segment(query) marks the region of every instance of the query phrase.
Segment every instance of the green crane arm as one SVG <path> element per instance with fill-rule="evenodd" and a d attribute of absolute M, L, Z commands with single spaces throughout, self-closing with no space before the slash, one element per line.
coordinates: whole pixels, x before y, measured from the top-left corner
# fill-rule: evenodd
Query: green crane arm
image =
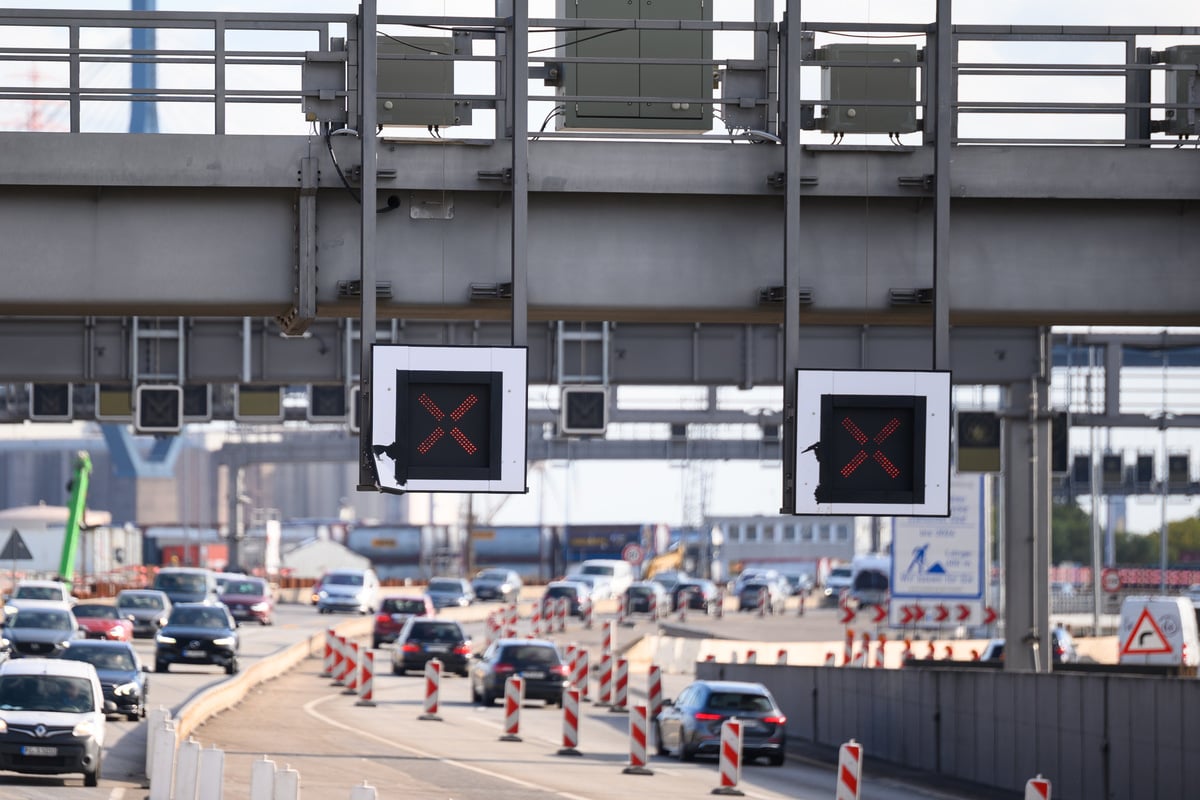
<path fill-rule="evenodd" d="M 71 492 L 68 509 L 68 516 L 59 569 L 59 575 L 69 589 L 73 583 L 75 562 L 86 503 L 89 477 L 93 467 L 88 452 L 80 451 L 77 456 L 73 478 L 70 487 Z"/>

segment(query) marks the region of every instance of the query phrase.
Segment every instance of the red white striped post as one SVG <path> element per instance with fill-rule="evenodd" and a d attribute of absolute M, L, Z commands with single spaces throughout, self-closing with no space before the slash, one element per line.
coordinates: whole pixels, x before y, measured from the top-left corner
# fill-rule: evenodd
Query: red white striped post
<path fill-rule="evenodd" d="M 517 604 L 513 603 L 508 608 L 505 626 L 504 638 L 512 638 L 516 637 L 519 618 L 519 610 Z"/>
<path fill-rule="evenodd" d="M 845 637 L 844 656 L 842 666 L 846 667 L 850 666 L 853 660 L 853 647 L 855 639 L 854 630 L 847 628 Z"/>
<path fill-rule="evenodd" d="M 758 617 L 765 617 L 767 613 L 768 599 L 767 589 L 761 588 L 758 593 L 758 609 L 757 613 Z"/>
<path fill-rule="evenodd" d="M 612 694 L 612 675 L 613 667 L 611 654 L 606 653 L 602 653 L 599 664 L 599 685 L 597 701 L 596 702 L 597 706 L 607 706 L 611 704 Z"/>
<path fill-rule="evenodd" d="M 871 634 L 865 631 L 862 635 L 862 649 L 858 660 L 858 666 L 865 668 L 871 668 L 870 651 Z"/>
<path fill-rule="evenodd" d="M 348 649 L 347 656 L 347 666 L 345 671 L 341 677 L 344 684 L 343 694 L 357 694 L 357 690 L 359 678 L 358 669 L 359 644 L 355 642 L 347 642 L 346 645 Z"/>
<path fill-rule="evenodd" d="M 718 619 L 723 618 L 725 600 L 724 587 L 719 586 L 717 595 L 716 616 Z"/>
<path fill-rule="evenodd" d="M 878 636 L 878 643 L 874 665 L 877 668 L 885 668 L 885 646 L 887 643 L 887 639 L 886 634 L 880 633 Z"/>
<path fill-rule="evenodd" d="M 628 605 L 626 595 L 623 593 L 618 599 L 618 623 L 623 626 L 627 626 L 632 624 L 628 618 Z"/>
<path fill-rule="evenodd" d="M 754 649 L 748 649 L 746 656 L 745 664 L 757 664 L 757 651 Z"/>
<path fill-rule="evenodd" d="M 576 689 L 570 688 L 563 691 L 563 746 L 557 751 L 557 755 L 572 756 L 580 756 L 583 754 L 578 750 L 579 736 L 578 730 L 580 711 L 580 692 Z"/>
<path fill-rule="evenodd" d="M 558 630 L 561 634 L 566 632 L 567 618 L 569 614 L 569 600 L 564 597 L 557 599 L 556 606 L 556 614 L 558 625 Z"/>
<path fill-rule="evenodd" d="M 744 733 L 741 722 L 731 719 L 723 722 L 721 726 L 719 764 L 719 786 L 712 790 L 712 794 L 735 795 L 740 796 L 744 794 L 737 786 L 740 780 Z"/>
<path fill-rule="evenodd" d="M 840 746 L 837 776 L 837 786 L 834 800 L 859 800 L 861 791 L 862 757 L 862 746 L 853 739 Z"/>
<path fill-rule="evenodd" d="M 320 677 L 327 678 L 332 676 L 333 670 L 333 640 L 337 633 L 332 628 L 328 628 L 325 633 L 323 667 Z"/>
<path fill-rule="evenodd" d="M 573 680 L 573 686 L 580 691 L 581 700 L 584 702 L 590 702 L 589 686 L 590 686 L 590 666 L 589 662 L 590 658 L 587 650 L 582 648 L 576 651 L 576 659 Z"/>
<path fill-rule="evenodd" d="M 520 676 L 512 675 L 505 682 L 505 713 L 504 734 L 500 737 L 500 741 L 522 741 L 519 735 L 519 716 L 524 697 L 524 681 Z"/>
<path fill-rule="evenodd" d="M 786 665 L 788 660 L 788 653 L 787 649 L 782 648 L 778 650 L 776 664 L 779 665 Z"/>
<path fill-rule="evenodd" d="M 613 682 L 613 694 L 610 712 L 627 713 L 628 681 L 628 661 L 623 658 L 615 658 L 616 667 Z"/>
<path fill-rule="evenodd" d="M 603 633 L 601 651 L 602 655 L 611 655 L 614 651 L 616 626 L 614 622 L 610 620 L 605 625 Z"/>
<path fill-rule="evenodd" d="M 902 665 L 912 657 L 912 642 L 910 638 L 904 638 L 904 647 L 901 654 L 901 661 Z"/>
<path fill-rule="evenodd" d="M 936 651 L 935 646 L 931 639 L 928 643 L 926 658 L 930 660 L 934 659 L 936 655 Z"/>
<path fill-rule="evenodd" d="M 645 705 L 635 705 L 629 718 L 630 758 L 629 764 L 622 771 L 626 774 L 651 775 L 654 773 L 646 766 L 647 760 L 647 709 Z"/>
<path fill-rule="evenodd" d="M 542 605 L 539 603 L 533 607 L 531 622 L 531 634 L 533 638 L 539 638 L 542 636 L 541 617 L 541 611 Z"/>
<path fill-rule="evenodd" d="M 827 651 L 823 665 L 823 666 L 828 667 L 836 667 L 837 665 L 836 654 L 832 651 Z"/>
<path fill-rule="evenodd" d="M 1034 778 L 1028 780 L 1025 789 L 1024 800 L 1050 800 L 1051 796 L 1051 782 L 1040 775 Z"/>
<path fill-rule="evenodd" d="M 343 677 L 345 670 L 345 662 L 346 644 L 345 639 L 334 632 L 332 641 L 333 657 L 332 669 L 331 670 L 332 685 L 339 686 L 344 685 Z"/>
<path fill-rule="evenodd" d="M 652 664 L 649 668 L 648 677 L 647 707 L 649 715 L 649 719 L 656 719 L 663 707 L 663 694 L 661 676 L 661 668 L 657 665 Z"/>
<path fill-rule="evenodd" d="M 659 616 L 659 612 L 656 593 L 652 591 L 648 597 L 648 614 L 652 620 L 657 620 Z"/>
<path fill-rule="evenodd" d="M 363 653 L 362 668 L 362 677 L 359 689 L 359 698 L 355 704 L 359 706 L 375 706 L 373 699 L 373 690 L 374 662 L 375 652 L 368 650 Z"/>
<path fill-rule="evenodd" d="M 440 690 L 440 683 L 443 664 L 439 659 L 434 658 L 426 662 L 424 672 L 425 683 L 424 712 L 417 718 L 424 720 L 442 721 L 438 713 L 438 705 Z"/>
<path fill-rule="evenodd" d="M 685 589 L 679 593 L 679 611 L 678 621 L 682 623 L 686 621 L 688 602 L 689 604 L 690 590 Z"/>

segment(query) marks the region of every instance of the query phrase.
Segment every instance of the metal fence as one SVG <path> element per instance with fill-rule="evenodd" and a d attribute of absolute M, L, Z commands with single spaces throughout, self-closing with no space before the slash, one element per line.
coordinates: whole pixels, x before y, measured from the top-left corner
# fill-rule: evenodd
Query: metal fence
<path fill-rule="evenodd" d="M 1200 679 L 1068 673 L 1034 674 L 968 669 L 876 670 L 702 663 L 697 663 L 697 677 L 759 681 L 770 687 L 788 718 L 788 737 L 831 748 L 853 738 L 863 743 L 868 776 L 872 759 L 1000 789 L 1020 791 L 1028 779 L 1040 773 L 1052 780 L 1055 800 L 1136 800 L 1194 796 L 1200 777 Z"/>

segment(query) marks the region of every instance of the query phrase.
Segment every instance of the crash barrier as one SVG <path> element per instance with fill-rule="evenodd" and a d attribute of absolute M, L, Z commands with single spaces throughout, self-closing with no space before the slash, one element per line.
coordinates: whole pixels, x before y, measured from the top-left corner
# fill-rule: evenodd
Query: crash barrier
<path fill-rule="evenodd" d="M 443 718 L 438 715 L 438 704 L 443 663 L 438 659 L 434 658 L 426 662 L 424 672 L 424 682 L 425 686 L 423 712 L 418 719 L 439 721 Z"/>
<path fill-rule="evenodd" d="M 563 700 L 563 744 L 556 754 L 561 755 L 580 756 L 581 752 L 577 749 L 579 742 L 580 693 L 578 689 L 571 688 L 564 691 Z"/>
<path fill-rule="evenodd" d="M 626 774 L 652 775 L 652 771 L 647 766 L 647 709 L 646 705 L 636 705 L 633 709 L 629 719 L 630 758 L 629 763 L 622 771 Z"/>
<path fill-rule="evenodd" d="M 786 717 L 789 742 L 831 749 L 852 738 L 870 744 L 873 760 L 1017 794 L 1024 790 L 1028 776 L 1052 769 L 1056 800 L 1088 800 L 1101 797 L 1140 798 L 1181 798 L 1195 795 L 1195 749 L 1180 746 L 1180 731 L 1200 716 L 1200 682 L 1197 678 L 1060 671 L 1040 673 L 971 668 L 969 662 L 942 662 L 920 669 L 889 670 L 884 677 L 874 670 L 825 669 L 818 666 L 739 665 L 701 662 L 695 663 L 696 678 L 761 682 L 771 690 Z"/>
<path fill-rule="evenodd" d="M 720 729 L 719 785 L 712 793 L 716 794 L 739 795 L 745 794 L 736 787 L 740 781 L 744 733 L 740 722 L 731 719 L 723 722 Z"/>
<path fill-rule="evenodd" d="M 1049 780 L 1044 778 L 1039 774 L 1034 778 L 1027 781 L 1024 796 L 1024 800 L 1050 800 L 1051 796 L 1051 784 Z"/>
<path fill-rule="evenodd" d="M 507 679 L 505 685 L 505 709 L 504 732 L 500 737 L 500 741 L 521 741 L 519 734 L 519 722 L 520 712 L 524 697 L 524 680 L 519 676 L 514 675 Z"/>
<path fill-rule="evenodd" d="M 852 739 L 840 746 L 838 759 L 835 800 L 859 800 L 861 792 L 862 760 L 862 746 Z"/>

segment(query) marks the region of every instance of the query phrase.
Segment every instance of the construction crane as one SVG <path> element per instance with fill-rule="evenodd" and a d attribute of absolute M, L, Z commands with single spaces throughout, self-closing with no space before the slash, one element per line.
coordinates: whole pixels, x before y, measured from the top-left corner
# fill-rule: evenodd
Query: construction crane
<path fill-rule="evenodd" d="M 69 590 L 73 583 L 75 562 L 86 505 L 86 500 L 90 474 L 92 470 L 92 464 L 89 454 L 81 450 L 77 455 L 72 479 L 68 485 L 70 492 L 67 523 L 65 530 L 58 574 Z"/>

